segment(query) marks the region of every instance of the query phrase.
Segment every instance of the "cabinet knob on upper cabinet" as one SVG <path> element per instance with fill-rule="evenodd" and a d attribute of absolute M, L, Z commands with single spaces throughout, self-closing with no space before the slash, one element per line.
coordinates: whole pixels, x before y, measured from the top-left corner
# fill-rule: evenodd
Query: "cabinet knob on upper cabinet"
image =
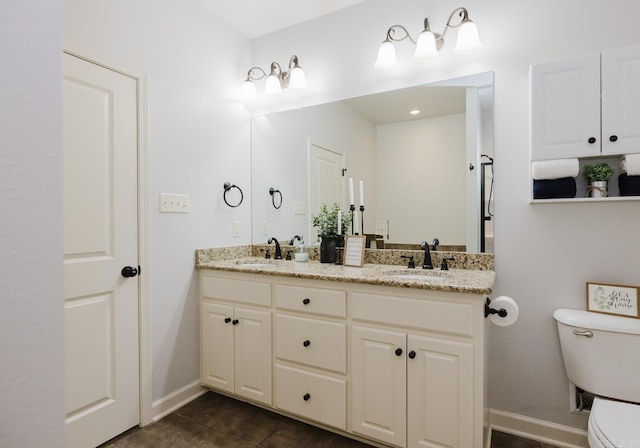
<path fill-rule="evenodd" d="M 416 356 L 416 352 L 414 351 L 410 351 L 408 354 L 408 355 L 410 359 L 414 359 Z"/>
<path fill-rule="evenodd" d="M 310 299 L 309 298 L 305 298 L 304 300 L 303 298 L 303 303 L 304 305 L 308 305 L 310 303 Z"/>
<path fill-rule="evenodd" d="M 588 139 L 588 143 L 593 144 L 596 142 L 596 138 L 595 137 L 591 137 Z"/>
<path fill-rule="evenodd" d="M 234 319 L 232 322 L 233 325 L 237 325 L 239 322 L 239 320 L 238 319 Z"/>
<path fill-rule="evenodd" d="M 227 323 L 231 322 L 231 318 L 229 317 L 228 317 L 224 319 L 224 322 Z"/>
<path fill-rule="evenodd" d="M 612 142 L 616 142 L 618 139 L 619 138 L 615 135 L 611 135 L 609 138 L 610 141 Z"/>
<path fill-rule="evenodd" d="M 308 347 L 310 345 L 310 341 L 309 340 L 305 340 L 303 343 L 304 348 L 305 347 Z"/>
<path fill-rule="evenodd" d="M 308 401 L 311 397 L 309 393 L 307 393 L 303 396 L 303 400 L 305 401 Z"/>
<path fill-rule="evenodd" d="M 397 348 L 395 351 L 396 356 L 401 356 L 403 352 L 403 350 L 401 348 Z"/>

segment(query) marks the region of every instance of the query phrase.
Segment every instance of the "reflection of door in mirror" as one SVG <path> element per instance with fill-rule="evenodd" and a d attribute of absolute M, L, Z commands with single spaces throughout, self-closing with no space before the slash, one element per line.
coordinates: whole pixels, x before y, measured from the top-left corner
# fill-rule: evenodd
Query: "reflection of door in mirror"
<path fill-rule="evenodd" d="M 309 208 L 311 215 L 317 215 L 322 204 L 326 204 L 329 208 L 335 203 L 339 203 L 343 209 L 343 179 L 342 175 L 344 167 L 344 156 L 336 151 L 321 147 L 309 142 Z M 317 232 L 309 220 L 309 229 L 310 243 L 317 241 Z"/>

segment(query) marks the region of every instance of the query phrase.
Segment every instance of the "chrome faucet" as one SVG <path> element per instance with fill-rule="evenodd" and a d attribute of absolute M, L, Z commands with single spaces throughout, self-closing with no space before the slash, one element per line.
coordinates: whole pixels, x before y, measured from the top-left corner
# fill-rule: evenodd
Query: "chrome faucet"
<path fill-rule="evenodd" d="M 275 252 L 274 259 L 282 259 L 281 248 L 279 243 L 277 239 L 273 237 L 272 237 L 268 240 L 267 244 L 271 244 L 273 241 L 275 244 Z"/>
<path fill-rule="evenodd" d="M 433 269 L 433 268 L 429 246 L 429 244 L 425 241 L 423 241 L 421 245 L 421 249 L 425 250 L 424 256 L 424 260 L 423 264 L 422 269 Z"/>

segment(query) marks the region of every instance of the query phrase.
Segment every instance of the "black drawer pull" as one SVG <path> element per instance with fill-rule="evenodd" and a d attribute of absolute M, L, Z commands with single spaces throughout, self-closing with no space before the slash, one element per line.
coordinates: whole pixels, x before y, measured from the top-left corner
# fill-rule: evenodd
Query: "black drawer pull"
<path fill-rule="evenodd" d="M 403 352 L 403 350 L 401 348 L 397 348 L 395 351 L 396 356 L 401 356 Z"/>
<path fill-rule="evenodd" d="M 305 305 L 308 305 L 310 303 L 310 299 L 309 298 L 305 298 L 303 301 L 304 306 Z"/>
<path fill-rule="evenodd" d="M 240 321 L 236 319 L 235 318 L 232 322 L 233 325 L 237 325 L 239 322 Z"/>
<path fill-rule="evenodd" d="M 305 401 L 308 401 L 311 397 L 309 393 L 307 393 L 303 396 L 303 400 Z"/>
<path fill-rule="evenodd" d="M 616 142 L 618 139 L 619 138 L 615 135 L 611 135 L 609 139 L 612 142 Z"/>
<path fill-rule="evenodd" d="M 229 317 L 228 317 L 224 319 L 224 322 L 227 323 L 231 322 L 231 318 Z"/>
<path fill-rule="evenodd" d="M 416 356 L 416 352 L 414 351 L 410 351 L 408 355 L 410 359 L 414 359 Z"/>
<path fill-rule="evenodd" d="M 303 343 L 304 348 L 305 347 L 308 347 L 310 345 L 310 341 L 309 340 L 305 340 Z"/>

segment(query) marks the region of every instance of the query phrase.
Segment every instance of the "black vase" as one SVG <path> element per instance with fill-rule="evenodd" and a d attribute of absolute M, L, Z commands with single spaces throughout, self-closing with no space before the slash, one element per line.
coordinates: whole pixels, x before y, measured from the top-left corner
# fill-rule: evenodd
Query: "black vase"
<path fill-rule="evenodd" d="M 321 239 L 320 250 L 320 263 L 336 263 L 336 237 L 327 237 L 323 236 Z"/>

